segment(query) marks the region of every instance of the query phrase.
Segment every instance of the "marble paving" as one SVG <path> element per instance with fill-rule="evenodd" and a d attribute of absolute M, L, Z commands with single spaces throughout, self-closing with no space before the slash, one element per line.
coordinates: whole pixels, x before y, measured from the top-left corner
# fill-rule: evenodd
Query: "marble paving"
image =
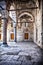
<path fill-rule="evenodd" d="M 20 42 L 16 43 L 10 43 L 15 45 L 13 46 L 4 47 L 0 46 L 0 65 L 43 65 L 43 50 L 36 45 L 35 43 L 31 42 Z"/>

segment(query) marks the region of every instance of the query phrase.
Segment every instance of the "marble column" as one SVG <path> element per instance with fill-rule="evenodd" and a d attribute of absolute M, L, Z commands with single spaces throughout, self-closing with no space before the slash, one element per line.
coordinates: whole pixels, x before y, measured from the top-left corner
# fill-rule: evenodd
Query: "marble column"
<path fill-rule="evenodd" d="M 7 18 L 3 19 L 3 44 L 6 45 L 7 45 L 7 19 L 5 19 Z"/>
<path fill-rule="evenodd" d="M 3 10 L 5 11 L 2 11 L 2 15 L 3 25 L 3 46 L 8 46 L 7 43 L 7 24 L 8 18 L 8 14 L 7 10 Z"/>

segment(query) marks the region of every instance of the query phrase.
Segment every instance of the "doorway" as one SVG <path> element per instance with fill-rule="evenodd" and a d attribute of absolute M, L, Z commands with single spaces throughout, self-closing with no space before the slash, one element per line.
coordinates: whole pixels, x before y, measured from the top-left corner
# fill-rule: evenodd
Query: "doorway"
<path fill-rule="evenodd" d="M 27 40 L 29 39 L 29 34 L 28 33 L 24 33 L 24 39 Z"/>
<path fill-rule="evenodd" d="M 10 33 L 10 37 L 11 41 L 14 41 L 14 33 Z"/>
<path fill-rule="evenodd" d="M 0 41 L 1 39 L 1 33 L 0 35 Z"/>

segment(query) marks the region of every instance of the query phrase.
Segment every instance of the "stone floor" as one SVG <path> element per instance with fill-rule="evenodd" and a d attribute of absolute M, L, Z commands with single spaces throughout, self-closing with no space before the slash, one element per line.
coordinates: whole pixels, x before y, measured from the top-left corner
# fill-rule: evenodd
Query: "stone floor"
<path fill-rule="evenodd" d="M 43 64 L 43 50 L 38 47 L 35 43 L 31 42 L 23 42 L 13 43 L 13 42 L 8 44 L 10 45 L 7 47 L 2 47 L 0 44 L 0 65 L 43 65 L 42 62 Z M 13 46 L 11 46 L 12 44 Z M 13 44 L 14 44 L 15 45 L 13 45 Z"/>

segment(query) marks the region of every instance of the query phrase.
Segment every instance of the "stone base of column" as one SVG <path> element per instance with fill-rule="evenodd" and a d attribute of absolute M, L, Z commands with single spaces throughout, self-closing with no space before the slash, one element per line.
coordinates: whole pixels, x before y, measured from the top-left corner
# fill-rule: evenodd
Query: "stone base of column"
<path fill-rule="evenodd" d="M 3 43 L 2 46 L 3 47 L 8 47 L 7 43 Z"/>

